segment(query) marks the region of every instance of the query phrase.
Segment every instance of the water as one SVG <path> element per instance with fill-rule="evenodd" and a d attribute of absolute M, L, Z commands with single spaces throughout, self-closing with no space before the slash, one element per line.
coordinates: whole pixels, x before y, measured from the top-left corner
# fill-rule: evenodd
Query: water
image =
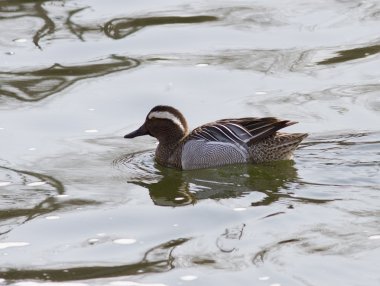
<path fill-rule="evenodd" d="M 380 41 L 378 33 L 380 6 L 378 1 L 198 1 L 97 1 L 0 1 L 0 284 L 21 285 L 147 285 L 380 285 L 380 248 L 380 120 Z M 140 125 L 148 112 L 155 104 L 170 104 L 183 111 L 191 127 L 221 118 L 251 116 L 274 116 L 301 122 L 287 129 L 291 132 L 310 132 L 309 136 L 296 152 L 294 160 L 254 166 L 228 166 L 223 168 L 182 172 L 161 167 L 154 162 L 155 140 L 146 136 L 127 141 L 121 137 Z"/>

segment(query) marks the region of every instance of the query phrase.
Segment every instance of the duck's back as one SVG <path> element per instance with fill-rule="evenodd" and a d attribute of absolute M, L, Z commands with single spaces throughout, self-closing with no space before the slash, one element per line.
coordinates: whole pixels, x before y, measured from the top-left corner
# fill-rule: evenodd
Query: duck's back
<path fill-rule="evenodd" d="M 266 118 L 253 118 L 225 119 L 210 123 L 197 128 L 192 132 L 188 136 L 182 147 L 181 162 L 183 170 L 214 167 L 231 164 L 244 163 L 250 162 L 255 163 L 276 160 L 283 160 L 290 159 L 294 150 L 308 134 L 292 134 L 282 133 L 276 132 L 280 129 L 296 123 L 288 120 L 280 120 L 270 117 Z"/>
<path fill-rule="evenodd" d="M 261 163 L 270 161 L 287 160 L 292 159 L 294 150 L 296 149 L 303 139 L 309 135 L 306 133 L 284 133 L 276 132 L 275 134 L 264 139 L 256 143 L 249 146 L 250 157 L 253 163 Z"/>

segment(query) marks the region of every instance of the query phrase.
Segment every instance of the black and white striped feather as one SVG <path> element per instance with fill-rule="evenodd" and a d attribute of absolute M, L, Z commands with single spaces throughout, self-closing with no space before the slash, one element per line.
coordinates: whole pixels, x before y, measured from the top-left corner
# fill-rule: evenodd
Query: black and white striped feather
<path fill-rule="evenodd" d="M 279 130 L 285 127 L 295 124 L 297 122 L 286 120 L 282 120 L 272 117 L 257 118 L 252 117 L 231 119 L 224 119 L 203 125 L 193 130 L 189 135 L 188 140 L 202 140 L 210 142 L 216 141 L 221 142 L 233 143 L 237 145 L 249 146 L 258 142 L 274 134 Z"/>

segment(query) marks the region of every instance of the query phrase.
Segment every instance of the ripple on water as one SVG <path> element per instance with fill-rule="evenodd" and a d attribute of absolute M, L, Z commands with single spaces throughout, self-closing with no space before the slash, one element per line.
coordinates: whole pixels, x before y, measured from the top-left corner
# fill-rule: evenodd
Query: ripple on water
<path fill-rule="evenodd" d="M 4 166 L 0 166 L 0 187 L 2 187 L 2 191 L 0 194 L 2 201 L 1 208 L 8 207 L 13 209 L 16 202 L 19 208 L 24 205 L 26 207 L 35 202 L 38 203 L 44 200 L 47 196 L 63 194 L 63 186 L 59 181 L 52 177 L 44 174 L 25 170 L 19 170 Z M 38 188 L 38 192 L 34 192 L 35 188 Z M 3 178 L 8 179 L 3 181 Z"/>
<path fill-rule="evenodd" d="M 156 205 L 165 206 L 182 206 L 190 204 L 194 201 L 192 194 L 186 189 L 182 188 L 181 171 L 162 167 L 156 164 L 154 160 L 154 151 L 150 150 L 125 155 L 120 157 L 113 161 L 113 166 L 120 171 L 120 178 L 124 181 L 143 187 L 147 189 L 152 200 Z"/>
<path fill-rule="evenodd" d="M 300 149 L 298 153 L 302 159 L 302 163 L 304 176 L 310 183 L 318 184 L 323 187 L 330 185 L 332 188 L 341 186 L 352 187 L 363 187 L 373 189 L 380 185 L 380 180 L 378 174 L 378 166 L 379 154 L 375 151 L 380 149 L 379 132 L 357 132 L 355 133 L 329 134 L 322 135 L 318 137 L 310 138 L 309 142 L 305 143 L 305 148 Z M 316 173 L 320 175 L 317 177 L 311 175 Z"/>
<path fill-rule="evenodd" d="M 153 149 L 148 151 L 143 151 L 124 155 L 119 157 L 113 161 L 113 166 L 117 169 L 123 172 L 123 176 L 129 181 L 134 181 L 136 180 L 149 183 L 150 182 L 154 182 L 158 180 L 160 174 L 159 170 L 155 166 L 154 157 L 154 153 Z"/>

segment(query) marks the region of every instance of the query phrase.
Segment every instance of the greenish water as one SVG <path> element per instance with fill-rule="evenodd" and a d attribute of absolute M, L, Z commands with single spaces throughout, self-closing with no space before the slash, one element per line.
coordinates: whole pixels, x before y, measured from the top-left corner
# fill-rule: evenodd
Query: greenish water
<path fill-rule="evenodd" d="M 379 1 L 192 1 L 12 1 L 0 1 L 0 284 L 24 286 L 37 285 L 261 285 L 265 286 L 306 285 L 380 285 L 380 250 L 380 40 L 379 36 L 380 6 Z M 300 122 L 286 129 L 290 132 L 309 132 L 309 136 L 295 153 L 294 160 L 253 166 L 229 166 L 221 168 L 182 172 L 161 167 L 154 162 L 155 140 L 148 136 L 125 141 L 122 136 L 140 126 L 149 110 L 156 104 L 171 104 L 183 112 L 191 127 L 222 118 L 253 116 L 274 116 Z"/>

